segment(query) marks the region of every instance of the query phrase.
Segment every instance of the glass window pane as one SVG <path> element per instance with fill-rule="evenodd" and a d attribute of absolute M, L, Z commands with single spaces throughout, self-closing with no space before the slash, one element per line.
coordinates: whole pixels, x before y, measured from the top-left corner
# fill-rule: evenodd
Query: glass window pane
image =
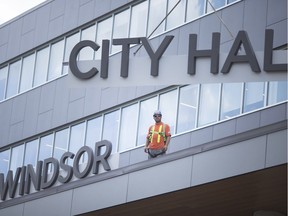
<path fill-rule="evenodd" d="M 8 173 L 9 165 L 10 150 L 6 150 L 1 152 L 0 153 L 0 173 L 3 173 L 4 175 L 5 177 L 7 173 Z"/>
<path fill-rule="evenodd" d="M 204 14 L 205 0 L 188 0 L 187 5 L 187 15 L 186 20 L 189 21 L 190 21 L 203 15 Z"/>
<path fill-rule="evenodd" d="M 223 86 L 222 91 L 221 110 L 221 120 L 230 118 L 240 114 L 241 110 L 242 90 L 242 83 L 224 83 Z"/>
<path fill-rule="evenodd" d="M 8 66 L 5 67 L 0 69 L 0 101 L 4 99 L 5 99 L 5 95 L 6 85 L 8 73 Z"/>
<path fill-rule="evenodd" d="M 102 140 L 107 140 L 111 142 L 112 144 L 112 153 L 118 152 L 117 151 L 117 142 L 119 123 L 119 114 L 120 114 L 119 110 L 106 114 L 104 117 L 103 134 Z"/>
<path fill-rule="evenodd" d="M 180 1 L 180 3 L 177 2 L 180 0 L 168 0 L 168 13 L 171 11 L 174 6 L 178 3 L 178 4 L 169 15 L 168 14 L 166 28 L 167 30 L 175 27 L 180 25 L 184 23 L 185 7 L 185 1 Z"/>
<path fill-rule="evenodd" d="M 285 101 L 288 99 L 287 94 L 288 89 L 287 86 L 287 81 L 273 81 L 269 82 L 269 91 L 268 104 L 270 105 Z"/>
<path fill-rule="evenodd" d="M 152 34 L 154 35 L 162 33 L 164 31 L 165 21 L 155 30 L 155 28 L 159 25 L 166 15 L 166 0 L 158 0 L 156 1 L 150 1 L 149 11 L 148 26 L 148 37 L 154 30 L 156 31 Z"/>
<path fill-rule="evenodd" d="M 38 144 L 38 139 L 31 141 L 26 143 L 24 159 L 24 165 L 28 165 L 29 164 L 33 165 L 33 167 L 36 167 L 37 158 Z"/>
<path fill-rule="evenodd" d="M 22 71 L 21 75 L 20 92 L 23 92 L 32 88 L 33 79 L 34 71 L 35 58 L 35 54 L 33 54 L 23 58 Z"/>
<path fill-rule="evenodd" d="M 84 146 L 85 128 L 85 123 L 82 123 L 71 127 L 70 140 L 70 142 L 69 151 L 75 154 L 76 154 L 79 149 L 83 146 Z"/>
<path fill-rule="evenodd" d="M 146 136 L 150 125 L 154 124 L 153 115 L 154 111 L 157 110 L 157 101 L 158 101 L 157 97 L 153 97 L 153 98 L 145 100 L 140 103 L 140 109 L 138 130 L 137 143 L 138 146 L 141 145 L 145 144 L 146 140 Z"/>
<path fill-rule="evenodd" d="M 69 60 L 70 54 L 73 48 L 80 40 L 80 32 L 78 32 L 66 38 L 66 41 L 64 55 L 64 62 L 69 62 Z M 63 68 L 63 74 L 68 74 L 68 70 L 69 66 L 68 65 L 64 65 Z"/>
<path fill-rule="evenodd" d="M 198 85 L 191 85 L 180 88 L 179 109 L 178 113 L 177 126 L 177 133 L 179 133 L 193 129 L 196 127 L 196 117 L 198 109 L 198 95 L 199 89 Z"/>
<path fill-rule="evenodd" d="M 48 79 L 49 80 L 56 78 L 61 76 L 62 72 L 63 57 L 64 49 L 64 40 L 59 41 L 59 42 L 52 44 L 51 49 L 49 64 Z"/>
<path fill-rule="evenodd" d="M 146 35 L 147 18 L 148 10 L 148 1 L 144 1 L 144 2 L 139 4 L 132 7 L 131 23 L 130 32 L 130 37 L 145 37 Z"/>
<path fill-rule="evenodd" d="M 225 4 L 226 0 L 210 0 L 208 1 L 207 2 L 207 13 L 213 11 L 214 11 L 213 9 L 214 7 L 215 11 L 217 9 L 221 7 L 225 6 Z M 211 3 L 212 5 L 211 7 Z M 213 7 L 212 9 L 212 6 L 213 6 Z"/>
<path fill-rule="evenodd" d="M 130 10 L 126 10 L 122 12 L 115 15 L 114 18 L 113 35 L 113 39 L 118 38 L 127 38 L 128 34 L 129 26 Z M 121 45 L 113 45 L 112 48 L 112 53 L 114 53 L 120 51 L 121 51 L 122 48 Z"/>
<path fill-rule="evenodd" d="M 247 112 L 261 108 L 264 106 L 265 92 L 265 83 L 261 82 L 255 82 L 251 83 L 245 83 L 244 102 L 244 110 L 243 108 L 244 113 Z"/>
<path fill-rule="evenodd" d="M 47 47 L 41 50 L 37 51 L 36 57 L 35 70 L 34 81 L 33 86 L 37 86 L 42 84 L 46 82 L 47 78 L 48 65 L 49 59 L 49 47 Z"/>
<path fill-rule="evenodd" d="M 109 18 L 104 20 L 98 23 L 97 31 L 97 35 L 96 40 L 97 43 L 100 47 L 102 44 L 102 40 L 105 39 L 111 40 L 112 28 L 112 17 Z M 101 47 L 95 54 L 95 59 L 101 59 Z"/>
<path fill-rule="evenodd" d="M 57 160 L 61 160 L 60 159 L 63 154 L 64 153 L 68 151 L 68 132 L 69 132 L 68 128 L 63 130 L 62 130 L 55 133 L 55 137 L 54 148 L 53 157 L 57 159 Z"/>
<path fill-rule="evenodd" d="M 132 148 L 136 146 L 136 140 L 137 126 L 138 114 L 137 116 L 138 110 L 138 104 L 134 104 L 134 105 L 129 106 L 122 109 L 121 122 L 120 132 L 119 139 L 119 151 L 128 150 L 126 149 Z"/>
<path fill-rule="evenodd" d="M 97 117 L 97 118 L 90 120 L 87 123 L 86 137 L 85 141 L 85 145 L 91 147 L 94 151 L 95 147 L 95 143 L 101 140 L 101 133 L 102 117 Z"/>
<path fill-rule="evenodd" d="M 15 172 L 18 167 L 22 167 L 24 151 L 24 146 L 23 144 L 16 147 L 13 147 L 12 150 L 11 159 L 10 170 L 12 170 L 14 175 L 15 173 Z"/>
<path fill-rule="evenodd" d="M 217 121 L 218 119 L 219 108 L 220 102 L 219 103 L 220 84 L 203 84 L 201 87 L 200 100 L 199 115 L 199 119 L 198 126 L 203 126 Z"/>
<path fill-rule="evenodd" d="M 81 36 L 81 41 L 86 40 L 95 41 L 96 35 L 96 25 L 94 25 L 90 27 L 83 30 L 82 29 Z M 86 47 L 82 49 L 79 54 L 79 60 L 93 60 L 94 54 L 94 50 L 90 47 Z M 102 45 L 100 44 L 99 44 L 100 46 Z"/>
<path fill-rule="evenodd" d="M 9 68 L 8 80 L 7 87 L 6 98 L 12 97 L 18 93 L 18 89 L 20 76 L 21 62 L 21 60 L 20 60 L 16 62 L 11 64 Z"/>
<path fill-rule="evenodd" d="M 173 136 L 175 129 L 176 124 L 177 106 L 177 90 L 175 90 L 164 94 L 160 95 L 159 108 L 161 110 L 162 114 L 162 121 L 170 126 L 171 133 Z"/>
<path fill-rule="evenodd" d="M 49 135 L 44 136 L 40 138 L 39 153 L 38 160 L 44 161 L 44 159 L 46 159 L 50 157 L 52 157 L 53 143 L 53 134 L 49 134 Z"/>

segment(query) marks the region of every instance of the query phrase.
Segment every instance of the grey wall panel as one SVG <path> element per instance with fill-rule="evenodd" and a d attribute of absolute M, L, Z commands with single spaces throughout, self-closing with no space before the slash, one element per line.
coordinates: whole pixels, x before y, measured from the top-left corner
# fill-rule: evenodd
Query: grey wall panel
<path fill-rule="evenodd" d="M 20 122 L 16 123 L 15 123 L 11 125 L 10 124 L 9 135 L 8 143 L 12 143 L 22 139 L 23 129 L 23 121 Z"/>
<path fill-rule="evenodd" d="M 84 114 L 85 116 L 98 112 L 100 110 L 100 106 L 101 90 L 100 88 L 87 88 L 86 91 L 85 99 Z"/>
<path fill-rule="evenodd" d="M 2 103 L 1 102 L 0 111 L 0 145 L 1 147 L 7 145 L 8 143 L 9 136 L 9 132 L 10 126 L 9 128 L 11 115 L 12 110 L 12 106 L 13 106 L 12 100 L 9 100 Z"/>
<path fill-rule="evenodd" d="M 271 29 L 275 30 L 274 31 L 273 46 L 274 48 L 285 45 L 288 43 L 287 34 L 287 19 L 286 19 L 271 25 L 266 28 Z M 280 63 L 285 63 L 283 62 L 282 62 Z"/>
<path fill-rule="evenodd" d="M 54 216 L 69 216 L 71 211 L 72 194 L 73 192 L 72 190 L 64 192 L 60 193 L 58 193 L 53 195 L 38 199 L 28 202 L 25 203 L 23 216 L 30 216 L 34 215 L 49 216 L 53 215 Z"/>
<path fill-rule="evenodd" d="M 84 186 L 83 187 L 74 189 L 72 202 L 71 209 L 71 215 L 75 215 L 99 209 L 121 204 L 126 202 L 127 190 L 128 175 L 122 175 L 124 176 L 117 177 L 96 183 Z"/>
<path fill-rule="evenodd" d="M 20 122 L 24 120 L 25 108 L 26 106 L 27 94 L 22 94 L 12 99 L 13 103 L 12 108 L 11 119 L 10 124 L 14 124 Z"/>
<path fill-rule="evenodd" d="M 268 8 L 267 15 L 267 25 L 270 25 L 278 22 L 282 20 L 287 19 L 287 0 L 277 0 L 277 3 L 275 3 L 275 0 L 268 0 L 268 5 L 267 10 Z"/>
<path fill-rule="evenodd" d="M 20 54 L 20 47 L 21 37 L 22 21 L 23 23 L 22 19 L 20 19 L 15 21 L 9 25 L 9 37 L 8 41 L 7 58 L 11 58 L 16 56 Z"/>
<path fill-rule="evenodd" d="M 94 7 L 95 1 L 90 1 L 85 4 L 80 5 L 79 12 L 78 23 L 76 24 L 80 25 L 90 21 L 94 18 L 94 9 L 93 11 Z"/>
<path fill-rule="evenodd" d="M 185 25 L 179 29 L 178 51 L 178 55 L 188 55 L 188 49 L 187 42 L 189 38 L 189 34 L 199 34 L 200 22 L 201 21 L 197 20 L 195 22 L 189 23 Z"/>
<path fill-rule="evenodd" d="M 189 157 L 155 166 L 139 171 L 129 174 L 129 180 L 127 202 L 128 202 L 157 195 L 189 187 L 190 186 L 192 163 L 192 157 Z"/>
<path fill-rule="evenodd" d="M 260 113 L 261 117 L 260 118 L 260 126 L 264 126 L 272 124 L 283 120 L 287 119 L 287 103 L 285 103 L 281 106 L 276 106 L 269 109 L 262 110 Z"/>
<path fill-rule="evenodd" d="M 104 13 L 105 15 L 105 12 L 109 11 L 111 6 L 111 1 L 109 0 L 101 1 L 103 0 L 95 0 L 94 11 L 94 13 L 95 17 L 102 16 Z"/>
<path fill-rule="evenodd" d="M 283 131 L 276 132 L 268 135 L 267 142 L 267 150 L 266 163 L 266 167 L 269 167 L 281 164 L 287 163 L 287 130 L 281 130 Z"/>
<path fill-rule="evenodd" d="M 52 118 L 53 112 L 51 109 L 50 111 L 48 111 L 41 113 L 38 115 L 37 128 L 37 132 L 40 133 L 51 129 L 52 122 Z"/>
<path fill-rule="evenodd" d="M 168 153 L 170 153 L 175 152 L 180 150 L 189 148 L 191 144 L 191 133 L 188 133 L 173 137 L 172 138 L 168 149 Z"/>
<path fill-rule="evenodd" d="M 7 56 L 8 43 L 6 43 L 0 46 L 0 54 L 1 52 L 0 58 L 0 62 L 3 62 L 7 60 L 6 56 Z"/>
<path fill-rule="evenodd" d="M 191 134 L 191 147 L 203 144 L 207 142 L 208 142 L 212 141 L 213 137 L 213 128 L 211 127 L 205 127 L 207 128 L 199 129 L 195 131 Z"/>
<path fill-rule="evenodd" d="M 46 112 L 53 109 L 54 102 L 55 96 L 55 94 L 56 82 L 51 82 L 46 84 L 41 87 L 41 96 L 39 104 L 39 114 L 42 113 Z"/>
<path fill-rule="evenodd" d="M 139 147 L 141 148 L 133 149 L 130 154 L 129 165 L 137 163 L 144 161 L 146 161 L 148 159 L 148 155 L 144 152 L 144 147 Z"/>
<path fill-rule="evenodd" d="M 245 141 L 235 144 L 213 150 L 209 151 L 199 154 L 193 156 L 193 165 L 192 182 L 192 186 L 193 186 L 221 179 L 226 178 L 261 169 L 263 169 L 265 165 L 266 143 L 266 136 L 262 136 L 257 138 Z"/>
<path fill-rule="evenodd" d="M 79 0 L 75 0 L 71 1 L 72 0 L 66 0 L 66 4 L 64 16 L 64 20 L 63 31 L 66 32 L 72 29 L 76 26 L 77 26 L 79 13 Z"/>
<path fill-rule="evenodd" d="M 82 117 L 83 117 L 84 109 L 84 104 L 85 106 L 84 99 L 85 98 L 80 98 L 82 99 L 79 99 L 69 103 L 68 108 L 67 120 L 68 122 L 71 121 L 76 120 Z"/>
<path fill-rule="evenodd" d="M 25 16 L 23 17 L 22 34 L 25 34 L 29 32 L 34 30 L 36 26 L 36 21 L 37 11 L 33 11 L 31 12 Z"/>
<path fill-rule="evenodd" d="M 0 215 L 3 216 L 20 216 L 20 215 L 22 216 L 23 214 L 23 212 L 24 204 L 20 204 L 18 205 L 13 205 L 15 206 L 5 208 L 0 210 Z"/>
<path fill-rule="evenodd" d="M 70 88 L 69 91 L 69 102 L 71 102 L 84 98 L 86 93 L 86 89 L 84 88 Z M 68 85 L 69 87 L 69 84 Z"/>
<path fill-rule="evenodd" d="M 37 88 L 32 91 L 27 92 L 27 101 L 25 109 L 24 121 L 23 130 L 23 137 L 28 137 L 34 135 L 37 131 L 37 126 L 39 110 L 39 102 L 41 94 L 41 88 Z"/>
<path fill-rule="evenodd" d="M 34 31 L 29 31 L 31 32 L 28 32 L 22 35 L 21 38 L 20 52 L 24 52 L 28 50 L 32 47 L 33 47 L 34 43 L 34 33 L 35 35 Z"/>
<path fill-rule="evenodd" d="M 51 2 L 51 7 L 50 20 L 53 20 L 59 17 L 64 15 L 66 5 L 66 1 L 60 0 L 55 0 Z"/>
<path fill-rule="evenodd" d="M 63 31 L 61 30 L 63 29 L 64 17 L 62 16 L 61 16 L 54 18 L 55 19 L 49 21 L 48 28 L 48 39 L 52 39 L 62 34 Z"/>
<path fill-rule="evenodd" d="M 171 31 L 167 32 L 167 34 L 163 35 L 162 34 L 159 38 L 161 44 L 164 39 L 166 35 L 170 35 L 174 36 L 174 37 L 169 45 L 163 54 L 163 56 L 172 55 L 177 55 L 178 51 L 179 39 L 179 33 L 180 31 L 179 28 L 175 29 Z"/>
<path fill-rule="evenodd" d="M 133 99 L 136 97 L 136 93 L 137 87 L 133 86 L 129 87 L 123 87 L 119 88 L 118 97 L 118 103 L 123 103 Z"/>
<path fill-rule="evenodd" d="M 129 2 L 128 0 L 109 0 L 111 1 L 111 5 L 110 10 L 113 10 Z"/>
<path fill-rule="evenodd" d="M 244 21 L 243 26 L 244 30 L 248 31 L 250 40 L 253 45 L 254 51 L 263 51 L 264 42 L 264 38 L 265 37 L 261 36 L 265 34 L 266 23 L 267 9 L 267 0 L 251 0 L 249 1 L 245 1 L 244 14 Z"/>
<path fill-rule="evenodd" d="M 236 131 L 236 119 L 232 120 L 231 120 L 220 123 L 213 127 L 213 140 L 215 140 L 230 136 L 235 135 Z"/>
<path fill-rule="evenodd" d="M 103 88 L 101 92 L 101 109 L 106 109 L 114 106 L 117 105 L 118 97 L 118 90 L 120 90 L 116 87 L 112 87 L 110 88 Z"/>
<path fill-rule="evenodd" d="M 35 38 L 34 40 L 35 40 L 34 46 L 37 46 L 47 41 L 48 39 L 48 30 L 49 22 L 50 18 L 51 4 L 46 4 L 46 5 L 42 7 L 37 10 L 36 11 L 37 14 L 36 19 Z"/>
<path fill-rule="evenodd" d="M 248 114 L 239 118 L 237 118 L 236 129 L 236 133 L 239 133 L 247 131 L 258 128 L 260 125 L 260 114 L 259 112 L 255 112 L 255 113 Z"/>

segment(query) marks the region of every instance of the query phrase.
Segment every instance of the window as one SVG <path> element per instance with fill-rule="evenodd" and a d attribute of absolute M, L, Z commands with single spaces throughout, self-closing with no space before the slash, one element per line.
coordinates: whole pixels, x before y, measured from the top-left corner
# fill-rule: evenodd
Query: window
<path fill-rule="evenodd" d="M 225 4 L 226 0 L 209 0 L 209 1 L 207 0 L 207 13 L 208 13 L 217 9 L 221 7 L 225 6 Z"/>
<path fill-rule="evenodd" d="M 10 150 L 7 150 L 0 152 L 0 173 L 3 173 L 5 175 L 8 173 L 9 165 Z"/>
<path fill-rule="evenodd" d="M 187 0 L 187 10 L 186 21 L 190 21 L 203 15 L 204 14 L 205 4 L 205 0 Z"/>
<path fill-rule="evenodd" d="M 20 93 L 28 90 L 32 88 L 33 79 L 34 71 L 35 58 L 35 54 L 34 53 L 28 56 L 23 58 L 22 69 L 21 78 L 20 89 Z"/>
<path fill-rule="evenodd" d="M 78 32 L 66 38 L 66 42 L 64 54 L 64 62 L 69 62 L 69 60 L 70 54 L 73 48 L 80 40 L 80 33 Z M 64 66 L 63 67 L 63 74 L 68 74 L 68 67 L 70 66 L 66 65 Z"/>
<path fill-rule="evenodd" d="M 20 76 L 21 62 L 21 60 L 18 61 L 13 63 L 12 63 L 9 68 L 8 79 L 7 87 L 6 98 L 12 97 L 18 93 L 18 89 Z"/>
<path fill-rule="evenodd" d="M 96 37 L 96 26 L 94 23 L 94 25 L 90 27 L 83 30 L 82 29 L 81 36 L 81 41 L 86 40 L 95 41 Z M 79 60 L 93 60 L 94 56 L 94 50 L 90 47 L 86 47 L 82 49 L 81 50 L 79 54 Z M 100 43 L 99 45 L 101 45 Z"/>
<path fill-rule="evenodd" d="M 68 128 L 66 129 L 64 129 L 55 133 L 54 149 L 53 156 L 55 159 L 60 160 L 61 156 L 62 158 L 63 153 L 67 152 L 68 148 Z"/>
<path fill-rule="evenodd" d="M 8 66 L 4 66 L 6 67 L 0 69 L 0 101 L 4 99 L 5 99 L 5 92 L 7 79 L 8 73 Z"/>
<path fill-rule="evenodd" d="M 102 40 L 106 39 L 111 40 L 112 26 L 112 17 L 109 18 L 104 20 L 98 23 L 97 33 L 96 40 L 97 43 L 100 47 L 102 44 Z M 95 54 L 95 59 L 101 59 L 101 49 L 99 49 Z"/>
<path fill-rule="evenodd" d="M 69 152 L 71 152 L 75 154 L 75 156 L 77 152 L 83 145 L 84 147 L 85 130 L 85 123 L 82 123 L 71 127 L 70 139 Z M 69 164 L 70 163 L 73 161 L 69 160 Z M 82 161 L 81 159 L 80 161 Z M 83 158 L 83 155 L 82 156 Z"/>
<path fill-rule="evenodd" d="M 154 111 L 157 110 L 157 101 L 158 103 L 157 97 L 155 97 L 148 99 L 143 101 L 142 100 L 140 104 L 139 123 L 138 128 L 137 145 L 141 145 L 145 144 L 146 140 L 146 136 L 150 125 L 154 124 L 153 115 Z"/>
<path fill-rule="evenodd" d="M 122 151 L 136 146 L 136 135 L 137 131 L 138 111 L 138 104 L 134 104 L 134 105 L 129 106 L 122 109 L 121 119 L 121 123 L 119 139 L 119 151 Z"/>
<path fill-rule="evenodd" d="M 49 135 L 44 136 L 40 138 L 39 147 L 39 153 L 38 160 L 44 161 L 44 159 L 46 159 L 50 157 L 52 157 L 53 141 L 53 134 L 49 134 Z"/>
<path fill-rule="evenodd" d="M 244 102 L 244 107 L 243 109 L 244 113 L 247 112 L 255 110 L 263 107 L 264 106 L 265 94 L 265 83 L 263 82 L 253 82 L 251 83 L 245 83 Z"/>
<path fill-rule="evenodd" d="M 176 27 L 184 23 L 185 9 L 185 1 L 183 1 L 183 0 L 179 2 L 179 0 L 168 0 L 168 14 L 172 9 L 173 8 L 174 8 L 173 10 L 167 17 L 166 30 L 168 30 L 172 28 Z M 177 5 L 175 8 L 173 7 L 176 5 L 177 3 Z"/>
<path fill-rule="evenodd" d="M 158 0 L 156 1 L 150 1 L 149 11 L 148 26 L 148 37 L 154 30 L 156 31 L 151 35 L 154 35 L 162 33 L 164 30 L 165 24 L 165 20 L 156 30 L 154 29 L 158 26 L 165 17 L 166 15 L 166 0 Z"/>
<path fill-rule="evenodd" d="M 287 85 L 287 81 L 273 81 L 269 82 L 269 91 L 268 104 L 270 105 L 285 101 L 286 101 L 288 97 L 287 96 L 287 90 L 288 92 Z"/>
<path fill-rule="evenodd" d="M 177 133 L 179 133 L 193 129 L 196 127 L 196 123 L 198 108 L 198 97 L 199 89 L 198 85 L 191 85 L 180 88 L 179 105 L 178 117 L 177 122 Z"/>
<path fill-rule="evenodd" d="M 11 159 L 10 170 L 14 171 L 13 172 L 13 176 L 15 174 L 16 170 L 18 167 L 22 167 L 24 151 L 24 145 L 18 145 L 20 146 L 14 147 L 12 149 Z"/>
<path fill-rule="evenodd" d="M 145 37 L 146 35 L 147 18 L 148 10 L 148 1 L 145 1 L 141 3 L 132 7 L 131 23 L 130 32 L 130 37 Z"/>
<path fill-rule="evenodd" d="M 89 146 L 90 147 L 94 150 L 95 148 L 95 143 L 101 140 L 101 133 L 102 117 L 99 117 L 92 119 L 87 122 L 87 126 L 86 135 L 85 145 Z"/>
<path fill-rule="evenodd" d="M 62 73 L 63 56 L 64 46 L 64 40 L 59 41 L 59 42 L 52 44 L 51 49 L 49 65 L 48 77 L 48 81 L 49 80 L 59 77 Z"/>
<path fill-rule="evenodd" d="M 200 98 L 199 115 L 198 126 L 203 126 L 217 121 L 218 120 L 219 106 L 220 84 L 203 84 L 201 87 Z"/>
<path fill-rule="evenodd" d="M 221 113 L 220 120 L 228 119 L 237 115 L 240 115 L 241 111 L 242 91 L 242 83 L 225 83 L 224 82 L 222 91 L 221 108 Z"/>
<path fill-rule="evenodd" d="M 111 142 L 112 144 L 112 153 L 114 153 L 118 151 L 117 146 L 117 142 L 119 123 L 119 110 L 112 112 L 105 115 L 104 116 L 103 135 L 102 140 L 107 140 Z"/>
<path fill-rule="evenodd" d="M 41 50 L 37 51 L 36 56 L 35 70 L 34 81 L 33 86 L 37 86 L 42 84 L 46 82 L 47 78 L 48 65 L 49 59 L 49 47 L 46 47 Z"/>
<path fill-rule="evenodd" d="M 130 10 L 126 10 L 120 13 L 115 15 L 114 18 L 113 35 L 113 39 L 120 38 L 126 38 L 128 34 L 129 26 Z M 116 46 L 112 46 L 112 53 L 119 52 L 117 51 L 121 51 L 122 48 L 121 45 L 114 45 Z"/>
<path fill-rule="evenodd" d="M 24 161 L 24 165 L 28 165 L 29 164 L 33 165 L 33 167 L 36 167 L 37 158 L 38 144 L 38 139 L 31 141 L 26 143 L 25 148 Z"/>

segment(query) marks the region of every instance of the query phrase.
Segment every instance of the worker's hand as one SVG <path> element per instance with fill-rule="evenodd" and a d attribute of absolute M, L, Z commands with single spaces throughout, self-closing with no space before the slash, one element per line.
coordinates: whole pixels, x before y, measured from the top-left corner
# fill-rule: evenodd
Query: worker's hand
<path fill-rule="evenodd" d="M 165 153 L 168 149 L 168 146 L 166 145 L 165 144 L 163 149 Z"/>
<path fill-rule="evenodd" d="M 149 148 L 149 147 L 146 146 L 144 149 L 144 152 L 147 153 Z"/>

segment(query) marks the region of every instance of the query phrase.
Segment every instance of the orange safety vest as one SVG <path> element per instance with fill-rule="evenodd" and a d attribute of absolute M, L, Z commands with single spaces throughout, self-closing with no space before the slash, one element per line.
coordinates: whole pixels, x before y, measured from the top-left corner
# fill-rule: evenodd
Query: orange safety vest
<path fill-rule="evenodd" d="M 160 124 L 158 128 L 157 125 L 155 125 L 151 126 L 149 132 L 148 136 L 149 142 L 149 147 L 152 149 L 159 149 L 163 148 L 165 143 L 167 139 L 166 134 L 166 124 Z"/>

